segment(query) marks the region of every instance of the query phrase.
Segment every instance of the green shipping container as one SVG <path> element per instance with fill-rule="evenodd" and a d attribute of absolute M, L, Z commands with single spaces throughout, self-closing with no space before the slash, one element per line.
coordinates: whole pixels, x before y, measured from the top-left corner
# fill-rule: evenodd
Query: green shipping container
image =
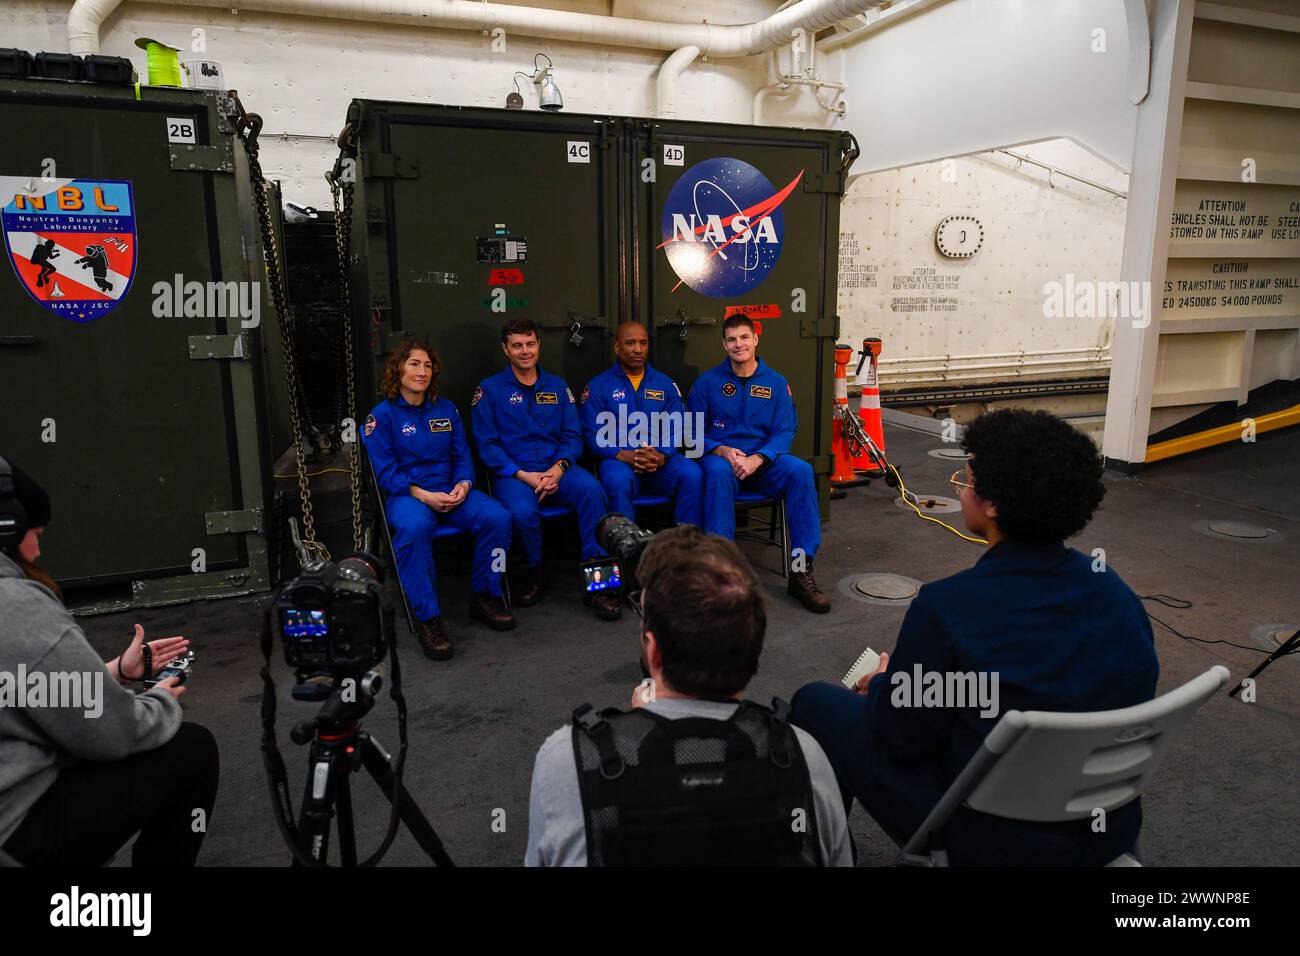
<path fill-rule="evenodd" d="M 100 609 L 250 593 L 268 588 L 267 497 L 271 451 L 288 443 L 282 376 L 264 374 L 280 367 L 280 343 L 267 293 L 243 146 L 234 134 L 232 99 L 214 92 L 126 86 L 0 78 L 0 185 L 8 263 L 0 277 L 0 450 L 43 483 L 51 494 L 54 518 L 43 539 L 44 565 L 65 587 L 96 586 L 87 596 Z"/>
<path fill-rule="evenodd" d="M 529 317 L 543 329 L 541 366 L 563 377 L 575 393 L 613 361 L 610 336 L 620 320 L 639 319 L 651 332 L 653 364 L 674 377 L 685 394 L 700 372 L 725 359 L 720 330 L 726 315 L 743 311 L 761 322 L 760 356 L 790 380 L 801 423 L 793 451 L 813 464 L 826 515 L 830 471 L 838 220 L 852 138 L 840 132 L 409 104 L 358 100 L 350 107 L 340 174 L 355 180 L 352 225 L 352 299 L 360 353 L 375 357 L 360 393 L 361 415 L 369 407 L 384 358 L 404 335 L 427 337 L 441 354 L 441 390 L 465 412 L 478 382 L 504 365 L 498 330 L 511 317 Z"/>

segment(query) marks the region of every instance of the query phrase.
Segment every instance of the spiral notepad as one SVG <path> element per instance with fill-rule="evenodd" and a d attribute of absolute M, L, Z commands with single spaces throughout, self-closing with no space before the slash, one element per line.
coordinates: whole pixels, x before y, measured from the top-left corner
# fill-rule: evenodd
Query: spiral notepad
<path fill-rule="evenodd" d="M 873 673 L 879 666 L 880 658 L 878 654 L 868 647 L 855 662 L 842 679 L 843 686 L 852 690 L 858 680 L 865 675 Z"/>

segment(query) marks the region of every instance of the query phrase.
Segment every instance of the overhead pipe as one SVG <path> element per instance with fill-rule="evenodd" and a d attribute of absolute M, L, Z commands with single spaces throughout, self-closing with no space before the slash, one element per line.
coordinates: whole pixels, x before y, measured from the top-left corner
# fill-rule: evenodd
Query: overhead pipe
<path fill-rule="evenodd" d="M 463 0 L 383 0 L 382 4 L 371 0 L 237 0 L 238 9 L 260 12 L 480 31 L 500 27 L 523 36 L 614 46 L 674 51 L 694 45 L 703 56 L 728 57 L 755 55 L 791 43 L 798 28 L 812 34 L 878 6 L 881 0 L 804 0 L 749 24 L 724 25 L 666 22 Z M 123 0 L 76 0 L 68 17 L 69 51 L 81 55 L 99 52 L 99 32 L 103 22 Z M 149 2 L 230 9 L 233 0 L 143 0 Z"/>
<path fill-rule="evenodd" d="M 677 118 L 677 89 L 681 74 L 691 65 L 700 54 L 700 49 L 696 46 L 685 46 L 673 52 L 662 65 L 656 77 L 656 106 L 657 114 L 660 118 L 669 119 Z"/>

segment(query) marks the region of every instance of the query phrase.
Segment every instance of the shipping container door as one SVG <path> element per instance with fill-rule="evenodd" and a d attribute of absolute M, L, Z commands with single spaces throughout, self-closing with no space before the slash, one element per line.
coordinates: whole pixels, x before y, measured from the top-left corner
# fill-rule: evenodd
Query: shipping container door
<path fill-rule="evenodd" d="M 209 572 L 243 563 L 243 543 L 238 535 L 209 534 L 205 514 L 241 511 L 238 452 L 227 359 L 199 360 L 191 352 L 192 337 L 212 335 L 214 353 L 229 344 L 223 334 L 239 331 L 238 320 L 186 315 L 184 286 L 245 277 L 223 274 L 222 262 L 235 263 L 241 254 L 237 216 L 231 214 L 226 239 L 218 239 L 218 204 L 233 208 L 233 171 L 203 172 L 181 167 L 229 161 L 229 147 L 213 148 L 213 98 L 172 92 L 169 102 L 136 101 L 130 92 L 70 84 L 57 96 L 33 83 L 11 82 L 0 89 L 0 111 L 5 127 L 0 153 L 7 264 L 0 268 L 0 406 L 4 411 L 2 450 L 51 489 L 54 518 L 42 542 L 47 570 L 66 583 L 89 584 L 190 573 L 200 547 Z"/>
<path fill-rule="evenodd" d="M 633 121 L 637 132 L 635 159 L 639 169 L 654 169 L 653 182 L 638 180 L 636 300 L 641 321 L 652 328 L 653 364 L 672 375 L 685 395 L 700 373 L 724 360 L 721 323 L 732 311 L 748 313 L 761 328 L 758 356 L 789 380 L 799 415 L 799 428 L 792 452 L 811 461 L 829 451 L 829 402 L 833 347 L 834 282 L 828 280 L 838 225 L 838 196 L 824 191 L 827 171 L 839 168 L 839 153 L 830 154 L 837 135 L 812 131 L 761 129 L 682 122 Z"/>
<path fill-rule="evenodd" d="M 362 107 L 362 175 L 371 218 L 367 240 L 369 285 L 381 324 L 387 306 L 391 333 L 379 347 L 380 361 L 399 332 L 426 334 L 442 357 L 441 391 L 465 413 L 477 383 L 505 365 L 499 335 L 502 324 L 512 317 L 529 317 L 542 328 L 541 368 L 563 377 L 575 393 L 611 360 L 606 330 L 617 323 L 620 304 L 617 212 L 620 166 L 614 124 L 600 118 L 364 103 Z"/>

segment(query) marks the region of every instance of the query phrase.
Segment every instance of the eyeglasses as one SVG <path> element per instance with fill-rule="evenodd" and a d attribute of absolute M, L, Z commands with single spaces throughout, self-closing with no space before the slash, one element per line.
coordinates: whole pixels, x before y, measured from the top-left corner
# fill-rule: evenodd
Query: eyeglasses
<path fill-rule="evenodd" d="M 950 484 L 957 488 L 960 495 L 961 489 L 969 489 L 974 491 L 974 486 L 961 480 L 964 475 L 963 470 L 958 470 L 953 473 L 949 479 Z"/>

